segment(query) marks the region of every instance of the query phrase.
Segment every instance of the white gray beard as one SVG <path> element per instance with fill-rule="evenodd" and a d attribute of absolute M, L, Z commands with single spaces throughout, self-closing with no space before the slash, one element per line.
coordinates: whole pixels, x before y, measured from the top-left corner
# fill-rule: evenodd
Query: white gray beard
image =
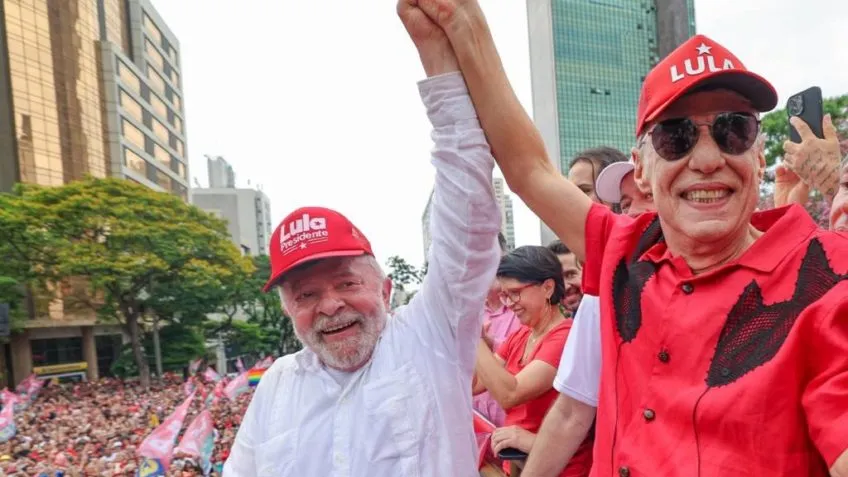
<path fill-rule="evenodd" d="M 322 363 L 329 367 L 341 370 L 351 370 L 362 366 L 371 356 L 387 321 L 387 316 L 383 308 L 377 317 L 369 318 L 357 314 L 357 319 L 363 330 L 360 335 L 346 340 L 340 343 L 325 343 L 316 328 L 321 328 L 326 321 L 336 321 L 343 322 L 351 318 L 350 314 L 337 317 L 327 317 L 319 318 L 313 325 L 312 329 L 302 335 L 295 327 L 295 334 L 304 346 L 314 352 Z M 354 351 L 341 354 L 349 347 L 350 339 L 357 342 Z"/>

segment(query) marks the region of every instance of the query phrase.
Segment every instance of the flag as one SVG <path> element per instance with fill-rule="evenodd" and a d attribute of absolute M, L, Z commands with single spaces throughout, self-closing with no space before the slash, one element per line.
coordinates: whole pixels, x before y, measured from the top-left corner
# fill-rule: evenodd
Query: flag
<path fill-rule="evenodd" d="M 224 390 L 224 394 L 230 399 L 233 400 L 239 395 L 250 390 L 250 387 L 248 383 L 248 379 L 247 372 L 246 372 L 239 375 L 227 384 Z"/>
<path fill-rule="evenodd" d="M 211 413 L 207 410 L 203 410 L 191 423 L 185 432 L 182 439 L 179 444 L 173 451 L 180 452 L 186 455 L 197 458 L 205 474 L 209 474 L 207 469 L 211 469 L 211 455 L 214 447 L 215 431 Z"/>
<path fill-rule="evenodd" d="M 0 411 L 0 443 L 4 443 L 16 435 L 16 425 L 14 419 L 14 401 L 12 402 L 8 402 L 3 405 L 2 411 Z"/>
<path fill-rule="evenodd" d="M 225 379 L 220 379 L 216 384 L 212 392 L 207 398 L 206 405 L 207 407 L 215 405 L 220 399 L 220 398 L 225 397 L 225 386 L 226 384 Z"/>
<path fill-rule="evenodd" d="M 209 367 L 207 367 L 203 374 L 204 379 L 208 382 L 216 382 L 220 380 L 220 376 L 218 374 L 213 368 Z"/>
<path fill-rule="evenodd" d="M 193 376 L 187 380 L 184 384 L 184 392 L 187 397 L 189 396 L 195 391 L 196 387 Z"/>
<path fill-rule="evenodd" d="M 266 370 L 261 368 L 251 368 L 247 373 L 247 382 L 250 387 L 256 387 L 264 374 Z"/>
<path fill-rule="evenodd" d="M 135 475 L 137 477 L 162 477 L 166 476 L 164 467 L 158 459 L 148 458 L 144 458 L 139 466 Z"/>
<path fill-rule="evenodd" d="M 143 441 L 136 451 L 139 456 L 150 459 L 157 460 L 161 467 L 166 471 L 169 466 L 175 441 L 181 429 L 189 408 L 193 401 L 195 396 L 195 392 L 191 392 L 193 393 L 181 404 L 177 408 L 169 417 L 150 434 Z M 147 475 L 165 475 L 152 473 Z"/>

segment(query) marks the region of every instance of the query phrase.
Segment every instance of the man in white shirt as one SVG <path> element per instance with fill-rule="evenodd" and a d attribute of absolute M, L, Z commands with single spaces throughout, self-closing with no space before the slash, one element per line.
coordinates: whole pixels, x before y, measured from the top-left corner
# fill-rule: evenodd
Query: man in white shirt
<path fill-rule="evenodd" d="M 590 433 L 598 404 L 601 360 L 600 300 L 597 296 L 583 295 L 566 342 L 554 382 L 554 387 L 560 394 L 545 418 L 535 441 L 522 477 L 553 477 L 560 474 L 577 448 Z M 599 199 L 606 203 L 619 203 L 624 214 L 635 216 L 653 209 L 652 196 L 643 193 L 637 188 L 634 178 L 634 164 L 630 162 L 617 162 L 606 167 L 596 178 L 595 190 Z"/>
<path fill-rule="evenodd" d="M 437 170 L 431 217 L 432 245 L 429 254 L 428 274 L 413 300 L 387 320 L 387 307 L 391 286 L 372 254 L 369 242 L 344 216 L 332 210 L 314 207 L 299 209 L 283 220 L 271 239 L 271 277 L 265 289 L 278 287 L 284 307 L 306 349 L 278 359 L 263 377 L 242 422 L 223 473 L 225 477 L 285 476 L 477 476 L 470 390 L 476 350 L 481 334 L 483 305 L 500 258 L 497 240 L 501 218 L 491 185 L 494 162 L 453 53 L 442 31 L 416 8 L 401 0 L 397 10 L 418 50 L 428 77 L 418 87 L 434 130 L 432 160 Z"/>

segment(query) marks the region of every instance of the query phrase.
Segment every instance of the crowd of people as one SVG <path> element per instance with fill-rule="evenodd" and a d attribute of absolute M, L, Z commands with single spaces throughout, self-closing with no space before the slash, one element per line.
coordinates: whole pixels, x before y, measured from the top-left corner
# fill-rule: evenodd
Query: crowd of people
<path fill-rule="evenodd" d="M 167 372 L 162 380 L 152 382 L 147 391 L 137 381 L 103 378 L 96 381 L 60 384 L 48 382 L 31 402 L 15 413 L 16 435 L 0 446 L 0 475 L 36 477 L 72 476 L 77 477 L 102 477 L 135 476 L 141 460 L 136 451 L 141 442 L 186 399 L 183 376 Z M 228 455 L 246 407 L 253 393 L 249 391 L 241 394 L 234 399 L 219 398 L 210 408 L 218 434 L 212 458 L 212 475 L 221 475 L 221 468 Z M 202 475 L 198 463 L 177 453 L 171 463 L 167 475 L 185 477 Z M 187 415 L 183 428 L 205 407 L 204 399 L 196 397 Z M 201 396 L 213 392 L 214 383 L 197 381 Z"/>

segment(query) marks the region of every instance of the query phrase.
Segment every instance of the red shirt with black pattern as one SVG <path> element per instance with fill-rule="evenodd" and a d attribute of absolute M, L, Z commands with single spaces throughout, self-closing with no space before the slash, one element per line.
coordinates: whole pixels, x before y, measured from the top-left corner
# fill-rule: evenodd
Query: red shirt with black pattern
<path fill-rule="evenodd" d="M 584 292 L 601 296 L 602 371 L 592 476 L 621 477 L 828 476 L 828 469 L 848 447 L 848 235 L 818 229 L 802 207 L 791 206 L 754 214 L 752 224 L 764 233 L 738 260 L 695 276 L 682 258 L 673 256 L 667 248 L 655 213 L 632 218 L 614 215 L 605 207 L 593 205 L 586 222 L 586 261 L 583 272 Z"/>

